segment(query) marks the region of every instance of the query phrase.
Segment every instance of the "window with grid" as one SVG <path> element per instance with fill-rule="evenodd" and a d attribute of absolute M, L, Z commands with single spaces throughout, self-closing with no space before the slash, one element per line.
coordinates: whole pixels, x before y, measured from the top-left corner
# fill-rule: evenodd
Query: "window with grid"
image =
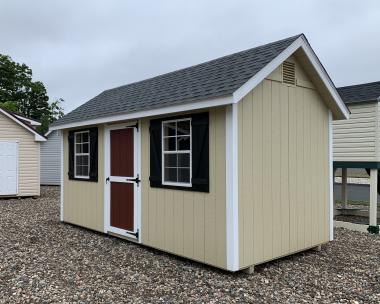
<path fill-rule="evenodd" d="M 162 122 L 162 178 L 163 184 L 175 186 L 186 186 L 191 187 L 191 177 L 192 173 L 191 166 L 191 119 L 186 117 L 185 119 L 171 120 Z"/>
<path fill-rule="evenodd" d="M 90 166 L 90 148 L 89 131 L 74 132 L 75 143 L 74 158 L 75 178 L 89 178 Z"/>

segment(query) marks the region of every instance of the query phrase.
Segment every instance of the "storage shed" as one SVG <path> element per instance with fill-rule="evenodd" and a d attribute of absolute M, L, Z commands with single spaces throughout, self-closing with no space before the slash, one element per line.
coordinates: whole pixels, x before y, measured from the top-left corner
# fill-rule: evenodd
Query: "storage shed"
<path fill-rule="evenodd" d="M 62 130 L 63 154 L 61 192 L 61 220 L 70 223 L 123 238 L 230 271 L 249 269 L 258 264 L 326 243 L 333 238 L 332 209 L 332 119 L 347 119 L 349 113 L 332 82 L 304 36 L 299 35 L 149 79 L 105 91 L 54 123 L 50 130 Z"/>
<path fill-rule="evenodd" d="M 41 144 L 41 185 L 60 185 L 61 175 L 61 133 L 58 131 L 50 131 L 45 134 L 47 140 Z"/>
<path fill-rule="evenodd" d="M 39 122 L 5 110 L 0 108 L 0 197 L 17 196 L 36 196 L 40 195 L 40 143 L 47 140 L 34 129 L 39 125 Z"/>
<path fill-rule="evenodd" d="M 347 168 L 365 168 L 370 175 L 370 220 L 368 230 L 374 233 L 379 233 L 379 227 L 377 221 L 377 197 L 379 176 L 380 160 L 380 109 L 379 105 L 380 99 L 380 82 L 373 82 L 364 84 L 342 87 L 338 89 L 343 100 L 348 107 L 351 113 L 349 120 L 335 121 L 333 130 L 334 136 L 333 152 L 334 162 L 334 169 L 342 168 L 342 197 L 344 202 L 347 203 Z"/>

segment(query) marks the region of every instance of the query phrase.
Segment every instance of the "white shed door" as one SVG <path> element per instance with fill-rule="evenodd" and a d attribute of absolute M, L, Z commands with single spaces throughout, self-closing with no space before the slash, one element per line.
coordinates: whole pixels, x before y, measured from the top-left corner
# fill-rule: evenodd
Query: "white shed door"
<path fill-rule="evenodd" d="M 0 141 L 0 195 L 13 195 L 17 194 L 17 177 L 18 171 L 17 173 L 18 161 L 18 144 L 15 142 L 6 142 Z"/>

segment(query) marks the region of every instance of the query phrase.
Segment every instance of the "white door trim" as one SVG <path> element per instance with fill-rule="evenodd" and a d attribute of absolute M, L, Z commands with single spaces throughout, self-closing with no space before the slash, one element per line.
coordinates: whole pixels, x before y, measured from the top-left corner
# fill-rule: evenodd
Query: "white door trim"
<path fill-rule="evenodd" d="M 17 140 L 0 140 L 0 143 L 15 143 L 16 145 L 16 193 L 2 194 L 0 196 L 3 195 L 5 196 L 10 195 L 14 195 L 18 196 L 19 192 L 19 141 Z"/>
<path fill-rule="evenodd" d="M 141 243 L 141 182 L 138 185 L 133 182 L 134 186 L 134 224 L 135 228 L 132 233 L 138 232 L 138 237 L 137 237 L 129 231 L 124 230 L 110 225 L 110 182 L 113 181 L 125 182 L 125 179 L 121 179 L 120 177 L 111 177 L 108 183 L 106 180 L 110 175 L 110 131 L 112 130 L 123 129 L 129 127 L 134 128 L 134 160 L 135 176 L 139 175 L 140 181 L 141 179 L 141 132 L 140 128 L 141 124 L 138 120 L 133 122 L 114 125 L 106 125 L 104 129 L 104 171 L 105 175 L 104 186 L 104 232 L 106 233 L 111 232 L 134 239 Z M 137 124 L 137 128 L 133 127 Z"/>

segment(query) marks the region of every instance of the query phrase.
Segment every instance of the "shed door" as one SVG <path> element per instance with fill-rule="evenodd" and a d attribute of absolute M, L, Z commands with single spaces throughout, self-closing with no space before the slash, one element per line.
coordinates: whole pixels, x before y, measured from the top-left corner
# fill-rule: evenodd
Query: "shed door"
<path fill-rule="evenodd" d="M 18 191 L 17 190 L 18 160 L 18 143 L 14 142 L 4 142 L 0 141 L 0 195 L 16 195 Z"/>
<path fill-rule="evenodd" d="M 110 224 L 112 232 L 133 234 L 136 232 L 135 225 L 135 208 L 136 194 L 139 178 L 136 173 L 135 136 L 135 128 L 132 127 L 128 128 L 110 130 L 110 216 Z"/>

